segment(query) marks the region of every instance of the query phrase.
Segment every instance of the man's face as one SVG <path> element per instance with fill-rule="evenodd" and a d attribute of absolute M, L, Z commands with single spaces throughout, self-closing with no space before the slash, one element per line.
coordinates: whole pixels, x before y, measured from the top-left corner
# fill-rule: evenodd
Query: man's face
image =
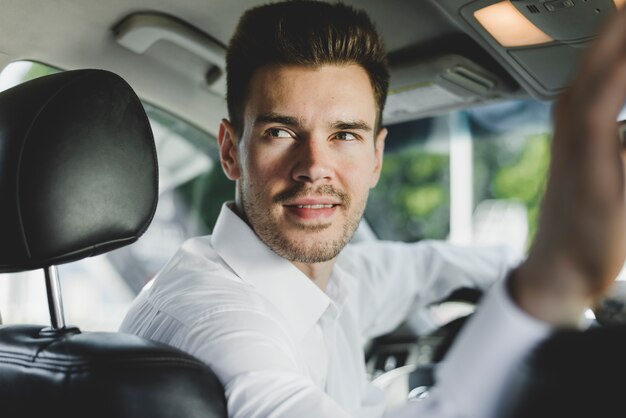
<path fill-rule="evenodd" d="M 370 188 L 377 183 L 380 171 L 385 131 L 374 132 L 377 113 L 373 90 L 367 73 L 358 65 L 327 65 L 314 69 L 298 66 L 268 66 L 257 70 L 250 83 L 249 95 L 244 112 L 244 128 L 237 145 L 232 128 L 225 120 L 219 132 L 223 167 L 231 179 L 237 180 L 237 207 L 261 239 L 279 255 L 291 261 L 303 263 L 316 263 L 333 259 L 350 239 L 362 216 Z"/>

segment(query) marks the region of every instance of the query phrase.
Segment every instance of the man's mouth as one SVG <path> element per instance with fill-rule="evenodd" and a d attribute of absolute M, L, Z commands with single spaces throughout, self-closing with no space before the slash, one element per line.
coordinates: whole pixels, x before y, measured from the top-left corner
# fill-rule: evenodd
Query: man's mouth
<path fill-rule="evenodd" d="M 290 217 L 298 222 L 311 223 L 311 222 L 316 223 L 320 222 L 325 223 L 329 222 L 335 215 L 341 203 L 328 201 L 330 199 L 323 199 L 326 201 L 321 201 L 320 197 L 315 198 L 301 198 L 290 201 L 284 202 L 283 205 Z"/>
<path fill-rule="evenodd" d="M 284 205 L 287 206 L 291 206 L 303 209 L 318 209 L 331 208 L 338 205 L 334 204 L 297 204 L 295 205 Z"/>
<path fill-rule="evenodd" d="M 330 206 L 344 205 L 348 207 L 350 199 L 346 193 L 337 189 L 330 185 L 325 185 L 315 188 L 299 185 L 283 192 L 277 195 L 273 198 L 273 203 L 281 204 L 284 206 L 300 206 L 304 208 L 319 209 Z"/>
<path fill-rule="evenodd" d="M 274 202 L 282 205 L 289 217 L 299 223 L 328 223 L 336 216 L 340 208 L 347 208 L 349 203 L 349 198 L 345 192 L 340 191 L 329 185 L 316 188 L 297 187 L 282 193 L 275 197 Z"/>

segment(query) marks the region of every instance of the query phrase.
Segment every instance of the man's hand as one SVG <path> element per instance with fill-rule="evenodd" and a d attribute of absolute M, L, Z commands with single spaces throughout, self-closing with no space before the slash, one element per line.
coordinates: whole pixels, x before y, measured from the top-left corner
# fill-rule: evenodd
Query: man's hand
<path fill-rule="evenodd" d="M 544 199 L 537 235 L 527 259 L 513 274 L 509 283 L 512 295 L 521 308 L 537 318 L 559 326 L 577 323 L 585 309 L 607 293 L 624 262 L 626 253 L 626 214 L 624 160 L 625 155 L 620 144 L 616 120 L 619 112 L 626 101 L 626 10 L 622 10 L 605 25 L 597 38 L 586 52 L 581 65 L 570 87 L 558 98 L 554 113 L 555 130 L 553 138 L 550 174 Z"/>

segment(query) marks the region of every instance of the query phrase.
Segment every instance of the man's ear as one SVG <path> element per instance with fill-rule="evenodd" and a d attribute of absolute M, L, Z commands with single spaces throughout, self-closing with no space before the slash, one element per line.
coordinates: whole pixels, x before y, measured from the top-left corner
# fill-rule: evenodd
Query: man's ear
<path fill-rule="evenodd" d="M 220 123 L 218 138 L 218 142 L 220 150 L 220 158 L 222 167 L 226 177 L 232 180 L 238 180 L 241 174 L 239 164 L 239 159 L 236 134 L 233 126 L 228 120 L 222 119 Z"/>
<path fill-rule="evenodd" d="M 372 180 L 370 187 L 372 188 L 375 187 L 379 180 L 383 162 L 383 158 L 385 142 L 388 132 L 386 128 L 381 128 L 375 139 L 375 162 Z"/>

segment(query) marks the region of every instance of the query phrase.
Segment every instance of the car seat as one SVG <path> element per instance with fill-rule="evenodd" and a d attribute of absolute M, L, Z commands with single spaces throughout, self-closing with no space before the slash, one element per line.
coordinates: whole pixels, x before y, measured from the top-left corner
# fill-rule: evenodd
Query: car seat
<path fill-rule="evenodd" d="M 595 325 L 583 331 L 577 330 L 560 330 L 537 347 L 518 370 L 514 383 L 508 392 L 500 416 L 504 418 L 552 418 L 556 417 L 581 418 L 620 418 L 626 416 L 623 381 L 626 376 L 626 324 L 611 324 L 604 326 Z"/>
<path fill-rule="evenodd" d="M 151 417 L 227 417 L 223 388 L 211 370 L 197 359 L 169 346 L 130 335 L 111 332 L 81 332 L 78 327 L 65 325 L 56 265 L 104 253 L 136 241 L 148 227 L 156 207 L 158 192 L 158 168 L 154 142 L 148 119 L 138 98 L 128 84 L 116 74 L 102 70 L 74 70 L 38 78 L 0 93 L 0 273 L 43 269 L 52 325 L 0 325 L 0 416 L 7 417 L 57 416 L 62 417 Z"/>

